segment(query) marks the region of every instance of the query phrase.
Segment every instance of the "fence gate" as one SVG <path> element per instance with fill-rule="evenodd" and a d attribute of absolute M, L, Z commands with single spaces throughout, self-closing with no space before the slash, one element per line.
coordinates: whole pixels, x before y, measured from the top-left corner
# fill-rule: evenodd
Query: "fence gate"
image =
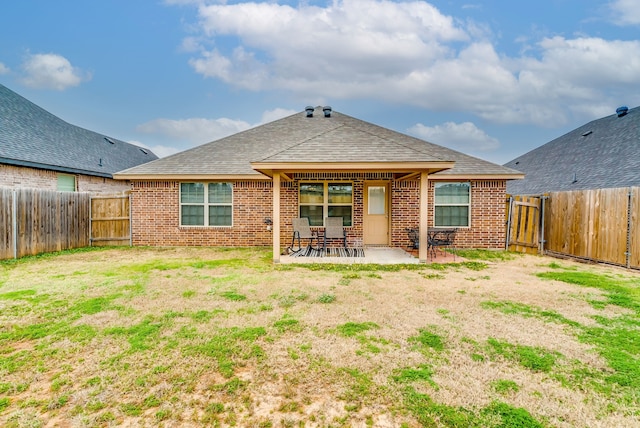
<path fill-rule="evenodd" d="M 129 195 L 119 195 L 115 196 L 91 196 L 90 221 L 91 227 L 90 246 L 98 246 L 131 245 L 130 199 Z"/>
<path fill-rule="evenodd" d="M 540 250 L 540 243 L 541 202 L 542 198 L 538 196 L 513 196 L 508 198 L 507 217 L 507 250 L 533 254 L 538 254 Z"/>

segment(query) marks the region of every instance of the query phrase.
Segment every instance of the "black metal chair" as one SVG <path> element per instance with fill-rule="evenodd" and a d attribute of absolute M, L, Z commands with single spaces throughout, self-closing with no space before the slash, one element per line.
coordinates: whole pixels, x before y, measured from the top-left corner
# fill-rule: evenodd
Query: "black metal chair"
<path fill-rule="evenodd" d="M 436 252 L 438 248 L 448 248 L 452 249 L 453 257 L 455 262 L 455 247 L 453 246 L 457 229 L 430 229 L 428 232 L 428 252 L 432 259 L 437 256 Z M 440 250 L 445 254 L 444 250 Z"/>
<path fill-rule="evenodd" d="M 412 250 L 418 250 L 419 248 L 419 229 L 417 228 L 407 228 L 406 231 L 408 235 L 408 237 L 410 241 L 409 249 Z"/>

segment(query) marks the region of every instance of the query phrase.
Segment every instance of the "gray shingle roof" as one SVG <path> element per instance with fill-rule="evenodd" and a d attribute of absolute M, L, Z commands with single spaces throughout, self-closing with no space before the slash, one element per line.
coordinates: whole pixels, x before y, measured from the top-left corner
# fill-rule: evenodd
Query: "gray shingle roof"
<path fill-rule="evenodd" d="M 143 149 L 146 154 L 137 146 L 68 123 L 43 109 L 0 84 L 0 163 L 34 167 L 72 173 L 78 173 L 111 178 L 114 172 L 157 159 L 157 156 L 147 149 Z"/>
<path fill-rule="evenodd" d="M 124 175 L 243 175 L 261 177 L 260 173 L 251 168 L 251 162 L 285 163 L 290 162 L 327 162 L 424 162 L 455 161 L 455 168 L 436 174 L 497 175 L 522 175 L 517 171 L 479 159 L 333 111 L 330 118 L 325 118 L 320 108 L 316 108 L 313 118 L 306 117 L 305 111 L 194 148 L 171 156 L 120 172 Z"/>
<path fill-rule="evenodd" d="M 512 194 L 541 194 L 546 192 L 634 186 L 640 186 L 640 107 L 629 109 L 629 113 L 619 118 L 616 114 L 592 121 L 521 156 L 504 165 L 518 169 L 526 173 L 526 179 L 508 183 L 507 191 Z"/>

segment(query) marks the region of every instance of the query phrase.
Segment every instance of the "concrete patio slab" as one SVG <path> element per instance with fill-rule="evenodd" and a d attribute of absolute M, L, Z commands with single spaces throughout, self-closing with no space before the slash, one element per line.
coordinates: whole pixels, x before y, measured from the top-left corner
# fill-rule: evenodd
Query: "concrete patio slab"
<path fill-rule="evenodd" d="M 289 255 L 282 255 L 280 258 L 280 263 L 287 264 L 311 264 L 315 263 L 338 264 L 419 264 L 420 262 L 417 256 L 417 252 L 410 253 L 400 248 L 382 247 L 366 247 L 364 250 L 364 257 L 339 257 L 335 256 L 319 257 L 296 257 Z M 454 255 L 440 251 L 436 251 L 436 257 L 427 259 L 428 263 L 450 263 L 463 261 L 461 257 L 456 256 L 454 261 Z"/>

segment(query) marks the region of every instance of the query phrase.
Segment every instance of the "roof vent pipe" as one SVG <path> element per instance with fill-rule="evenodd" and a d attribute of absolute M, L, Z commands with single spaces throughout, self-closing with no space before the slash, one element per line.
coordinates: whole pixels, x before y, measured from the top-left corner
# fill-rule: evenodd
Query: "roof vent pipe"
<path fill-rule="evenodd" d="M 622 117 L 626 115 L 627 114 L 629 109 L 628 108 L 627 106 L 622 106 L 616 109 L 616 113 L 618 117 Z"/>
<path fill-rule="evenodd" d="M 310 106 L 307 106 L 305 109 L 306 113 L 306 117 L 313 117 L 314 107 Z"/>
<path fill-rule="evenodd" d="M 331 117 L 332 108 L 329 106 L 325 106 L 323 107 L 324 117 Z"/>

